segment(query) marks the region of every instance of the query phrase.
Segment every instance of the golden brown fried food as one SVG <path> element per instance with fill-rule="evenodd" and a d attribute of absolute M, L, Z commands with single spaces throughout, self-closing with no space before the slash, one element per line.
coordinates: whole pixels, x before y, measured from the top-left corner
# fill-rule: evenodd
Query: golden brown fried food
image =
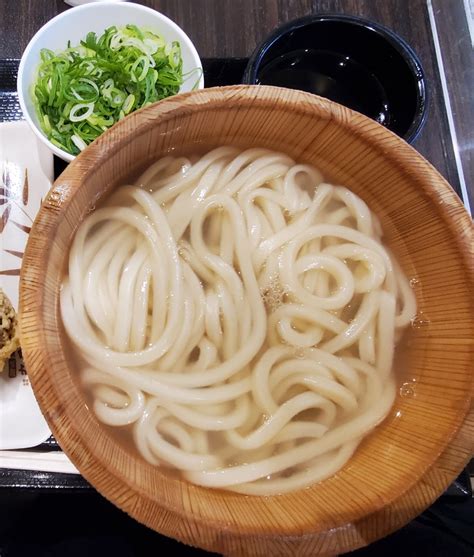
<path fill-rule="evenodd" d="M 7 296 L 5 294 L 1 288 L 0 290 L 0 372 L 2 371 L 5 363 L 11 355 L 11 354 L 15 352 L 20 345 L 19 338 L 18 324 L 16 312 Z"/>

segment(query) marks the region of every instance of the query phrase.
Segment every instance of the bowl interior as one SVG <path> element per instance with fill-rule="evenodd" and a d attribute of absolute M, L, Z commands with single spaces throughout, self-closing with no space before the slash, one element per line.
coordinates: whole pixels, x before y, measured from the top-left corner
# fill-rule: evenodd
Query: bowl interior
<path fill-rule="evenodd" d="M 348 530 L 350 524 L 387 506 L 417 482 L 438 457 L 462 423 L 470 403 L 473 379 L 471 369 L 474 329 L 472 305 L 472 261 L 469 257 L 470 221 L 455 194 L 433 168 L 400 139 L 368 119 L 331 102 L 304 93 L 276 88 L 242 86 L 206 90 L 162 101 L 127 117 L 77 157 L 58 179 L 41 209 L 30 236 L 21 276 L 21 312 L 23 352 L 35 393 L 56 438 L 84 476 L 105 496 L 139 520 L 162 533 L 208 549 L 230 552 L 233 547 L 244 547 L 243 554 L 264 554 L 265 536 L 327 536 L 336 528 L 346 528 L 345 552 L 356 545 Z M 388 417 L 361 445 L 346 467 L 329 480 L 300 491 L 281 496 L 258 498 L 201 488 L 165 474 L 130 453 L 100 425 L 84 401 L 63 337 L 58 311 L 58 292 L 72 236 L 81 220 L 95 203 L 128 177 L 166 152 L 201 151 L 225 144 L 244 147 L 261 146 L 285 152 L 297 160 L 314 164 L 330 182 L 346 185 L 363 198 L 382 220 L 387 240 L 415 287 L 419 312 L 398 369 L 399 395 Z M 420 497 L 427 505 L 443 488 L 442 481 L 433 492 L 429 490 Z"/>
<path fill-rule="evenodd" d="M 372 118 L 408 140 L 412 140 L 419 129 L 425 109 L 425 86 L 421 66 L 415 54 L 403 40 L 390 31 L 375 24 L 355 17 L 326 15 L 328 16 L 313 16 L 287 24 L 275 32 L 253 56 L 250 61 L 246 76 L 249 83 L 260 83 L 270 85 L 287 86 L 317 94 L 343 104 Z"/>
<path fill-rule="evenodd" d="M 88 32 L 94 32 L 99 35 L 107 28 L 114 25 L 118 27 L 130 24 L 158 33 L 168 42 L 178 40 L 181 45 L 183 64 L 183 74 L 189 74 L 179 92 L 191 91 L 195 85 L 201 89 L 204 85 L 201 62 L 195 47 L 185 33 L 173 21 L 156 11 L 138 4 L 118 3 L 97 3 L 87 4 L 64 12 L 51 20 L 39 30 L 26 48 L 20 63 L 18 81 L 19 100 L 26 119 L 40 139 L 46 143 L 55 154 L 68 161 L 73 160 L 74 156 L 54 146 L 42 132 L 33 103 L 32 89 L 40 59 L 40 50 L 45 48 L 58 52 L 66 48 L 68 41 L 73 45 L 77 45 L 84 39 Z M 191 73 L 195 69 L 202 70 Z"/>

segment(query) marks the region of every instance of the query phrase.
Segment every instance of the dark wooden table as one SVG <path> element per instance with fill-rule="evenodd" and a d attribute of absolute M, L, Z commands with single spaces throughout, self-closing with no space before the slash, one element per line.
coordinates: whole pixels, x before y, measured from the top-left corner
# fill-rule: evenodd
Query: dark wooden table
<path fill-rule="evenodd" d="M 358 15 L 383 24 L 401 35 L 416 51 L 426 72 L 429 91 L 428 117 L 425 126 L 414 145 L 447 179 L 460 196 L 474 208 L 474 96 L 474 60 L 463 0 L 146 0 L 139 3 L 155 8 L 168 16 L 184 29 L 194 43 L 202 58 L 248 57 L 259 43 L 277 26 L 292 19 L 310 14 L 333 12 Z M 40 494 L 31 489 L 23 489 L 21 498 L 17 489 L 12 489 L 0 500 L 0 556 L 43 555 L 42 551 L 48 548 L 48 555 L 102 555 L 105 550 L 121 555 L 152 555 L 158 547 L 163 551 L 176 550 L 174 543 L 146 530 L 129 519 L 90 490 L 75 489 L 75 495 L 63 495 L 60 504 L 52 493 Z M 62 0 L 0 0 L 0 58 L 19 58 L 32 35 L 52 17 L 69 8 Z M 35 525 L 30 533 L 34 542 L 23 539 L 23 519 Z M 37 485 L 51 486 L 51 475 L 38 474 Z M 19 553 L 3 551 L 5 534 Z M 73 546 L 61 546 L 65 539 L 74 540 Z M 47 526 L 52 522 L 56 523 L 53 533 Z M 379 551 L 387 552 L 387 546 L 381 545 Z M 71 527 L 71 519 L 79 523 Z"/>
<path fill-rule="evenodd" d="M 202 57 L 248 57 L 256 46 L 277 26 L 292 19 L 313 13 L 334 12 L 359 15 L 386 25 L 405 38 L 418 54 L 426 72 L 430 96 L 427 121 L 423 131 L 414 145 L 446 178 L 461 196 L 463 187 L 470 191 L 471 207 L 474 203 L 474 191 L 472 180 L 474 173 L 474 102 L 472 94 L 474 87 L 474 60 L 463 0 L 235 0 L 146 0 L 141 3 L 161 11 L 175 21 L 187 32 Z M 19 58 L 28 41 L 39 28 L 52 17 L 69 8 L 62 0 L 0 0 L 0 58 Z M 433 35 L 433 20 L 437 29 L 444 69 L 440 72 L 435 46 L 437 40 Z M 446 79 L 451 110 L 447 110 L 442 87 L 443 73 Z M 453 130 L 456 135 L 453 143 Z"/>

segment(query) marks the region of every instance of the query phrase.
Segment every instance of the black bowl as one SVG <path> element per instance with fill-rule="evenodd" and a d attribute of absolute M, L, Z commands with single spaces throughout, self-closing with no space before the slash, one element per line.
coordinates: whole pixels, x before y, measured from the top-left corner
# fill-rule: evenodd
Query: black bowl
<path fill-rule="evenodd" d="M 426 116 L 427 97 L 426 82 L 421 64 L 414 51 L 405 41 L 390 30 L 378 24 L 353 16 L 325 14 L 305 17 L 288 23 L 279 28 L 256 49 L 250 58 L 243 77 L 244 83 L 275 85 L 304 90 L 330 99 L 369 116 L 411 143 L 415 139 L 422 127 Z"/>

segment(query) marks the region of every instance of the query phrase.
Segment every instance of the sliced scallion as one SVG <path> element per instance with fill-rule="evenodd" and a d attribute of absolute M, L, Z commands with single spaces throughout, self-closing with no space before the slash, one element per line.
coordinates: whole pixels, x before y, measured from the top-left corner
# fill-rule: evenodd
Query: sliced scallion
<path fill-rule="evenodd" d="M 91 31 L 78 46 L 68 45 L 64 51 L 57 54 L 47 49 L 42 49 L 36 82 L 33 89 L 34 101 L 39 121 L 44 132 L 55 145 L 72 154 L 77 154 L 104 131 L 132 111 L 177 93 L 183 81 L 181 50 L 178 42 L 166 43 L 163 38 L 147 30 L 140 29 L 132 24 L 122 28 L 110 27 L 99 37 Z"/>

